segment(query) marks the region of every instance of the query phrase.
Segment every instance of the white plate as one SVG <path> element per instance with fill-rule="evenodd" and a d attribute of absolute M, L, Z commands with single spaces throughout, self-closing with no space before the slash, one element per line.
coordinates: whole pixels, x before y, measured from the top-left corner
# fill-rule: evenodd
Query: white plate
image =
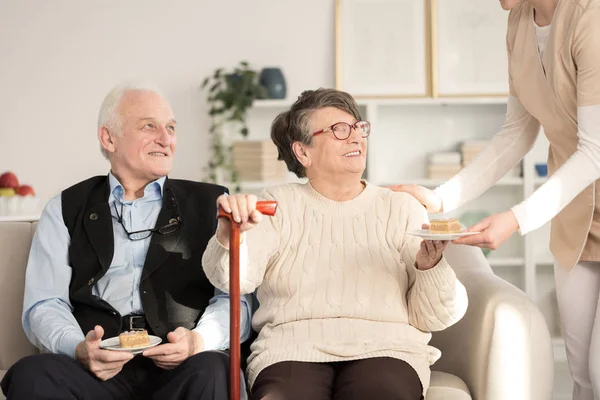
<path fill-rule="evenodd" d="M 481 232 L 465 232 L 464 230 L 458 233 L 442 234 L 434 234 L 429 231 L 429 229 L 420 229 L 422 230 L 410 231 L 406 233 L 408 234 L 420 237 L 426 240 L 454 240 L 463 237 L 478 234 Z"/>
<path fill-rule="evenodd" d="M 153 347 L 161 343 L 163 341 L 160 337 L 149 335 L 150 341 L 149 345 L 132 348 L 121 348 L 118 336 L 110 338 L 104 340 L 100 342 L 100 347 L 107 350 L 124 351 L 130 352 L 133 354 L 138 354 L 142 352 L 146 349 Z"/>

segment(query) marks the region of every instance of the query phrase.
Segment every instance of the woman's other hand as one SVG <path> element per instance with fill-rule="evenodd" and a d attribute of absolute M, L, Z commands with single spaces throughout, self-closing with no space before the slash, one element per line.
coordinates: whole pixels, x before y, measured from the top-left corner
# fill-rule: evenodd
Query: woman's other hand
<path fill-rule="evenodd" d="M 443 252 L 448 247 L 448 241 L 436 240 L 423 240 L 421 243 L 420 248 L 416 256 L 416 268 L 420 270 L 427 270 L 436 266 L 441 260 Z M 429 224 L 423 224 L 422 229 L 429 229 Z"/>
<path fill-rule="evenodd" d="M 223 209 L 226 213 L 230 213 L 234 221 L 240 224 L 240 232 L 245 232 L 251 229 L 261 222 L 262 218 L 262 214 L 256 209 L 257 196 L 251 194 L 247 195 L 241 194 L 236 195 L 222 195 L 217 198 L 217 207 Z M 220 218 L 217 233 L 217 238 L 220 243 L 228 247 L 231 228 L 231 221 L 226 218 Z"/>

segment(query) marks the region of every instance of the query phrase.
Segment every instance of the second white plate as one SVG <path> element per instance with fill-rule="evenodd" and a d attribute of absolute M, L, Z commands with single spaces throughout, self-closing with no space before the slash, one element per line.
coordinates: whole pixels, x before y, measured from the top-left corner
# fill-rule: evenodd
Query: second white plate
<path fill-rule="evenodd" d="M 118 351 L 125 351 L 130 352 L 133 354 L 138 354 L 142 352 L 146 349 L 153 347 L 161 343 L 163 341 L 160 337 L 149 335 L 150 341 L 149 345 L 132 348 L 124 348 L 120 347 L 119 336 L 110 338 L 104 340 L 100 342 L 100 347 L 104 349 Z"/>
<path fill-rule="evenodd" d="M 440 234 L 434 234 L 429 231 L 429 229 L 422 229 L 420 230 L 410 231 L 406 233 L 408 234 L 420 237 L 426 240 L 454 240 L 463 237 L 473 235 L 480 233 L 481 232 L 466 232 L 462 231 L 458 233 Z"/>

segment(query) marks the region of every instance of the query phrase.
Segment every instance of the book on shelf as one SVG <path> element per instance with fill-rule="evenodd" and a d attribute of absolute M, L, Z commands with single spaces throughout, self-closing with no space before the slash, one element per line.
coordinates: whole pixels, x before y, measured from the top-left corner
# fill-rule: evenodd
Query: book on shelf
<path fill-rule="evenodd" d="M 451 177 L 460 171 L 462 167 L 461 164 L 461 154 L 458 152 L 437 152 L 429 155 L 429 163 L 427 167 L 428 177 L 430 179 L 446 179 Z"/>
<path fill-rule="evenodd" d="M 238 141 L 233 143 L 232 148 L 232 155 L 233 165 L 238 174 L 238 178 L 242 181 L 277 181 L 284 180 L 286 175 L 287 169 L 285 163 L 277 159 L 278 150 L 271 140 L 264 140 L 262 141 Z"/>

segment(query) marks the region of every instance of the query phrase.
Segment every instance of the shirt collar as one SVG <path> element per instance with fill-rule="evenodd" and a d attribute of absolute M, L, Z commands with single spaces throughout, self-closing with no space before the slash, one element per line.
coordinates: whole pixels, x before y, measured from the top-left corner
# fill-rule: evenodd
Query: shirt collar
<path fill-rule="evenodd" d="M 164 184 L 166 180 L 166 176 L 162 177 L 149 183 L 144 189 L 144 195 L 140 200 L 144 199 L 147 200 L 162 199 L 164 187 Z M 113 202 L 118 199 L 120 202 L 124 202 L 124 188 L 116 177 L 110 171 L 108 175 L 109 181 L 109 204 Z"/>

